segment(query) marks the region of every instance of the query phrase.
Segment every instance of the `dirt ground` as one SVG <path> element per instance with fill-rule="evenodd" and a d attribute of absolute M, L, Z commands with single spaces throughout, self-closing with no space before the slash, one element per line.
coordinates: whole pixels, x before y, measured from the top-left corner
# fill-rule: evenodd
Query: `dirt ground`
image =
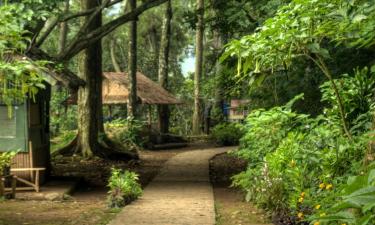
<path fill-rule="evenodd" d="M 244 200 L 244 194 L 240 191 L 234 188 L 229 187 L 231 183 L 230 178 L 234 175 L 246 169 L 246 163 L 234 157 L 227 154 L 222 154 L 213 158 L 210 162 L 210 170 L 211 180 L 214 190 L 216 213 L 216 225 L 258 225 L 269 224 L 265 214 L 260 210 Z"/>
<path fill-rule="evenodd" d="M 144 150 L 140 152 L 141 161 L 137 162 L 110 162 L 98 159 L 86 161 L 78 159 L 65 159 L 61 158 L 53 161 L 53 175 L 58 176 L 69 176 L 78 177 L 82 176 L 87 180 L 87 184 L 80 188 L 70 199 L 63 201 L 28 201 L 16 200 L 0 201 L 0 225 L 97 225 L 107 224 L 116 214 L 119 210 L 112 210 L 107 208 L 106 201 L 106 194 L 107 190 L 104 183 L 109 175 L 110 169 L 113 166 L 138 172 L 140 175 L 140 181 L 144 187 L 158 172 L 166 160 L 179 153 L 197 148 L 202 146 L 193 145 L 189 147 L 175 150 L 149 151 Z"/>
<path fill-rule="evenodd" d="M 186 148 L 174 150 L 150 151 L 144 151 L 140 152 L 141 161 L 137 162 L 109 162 L 97 159 L 88 161 L 77 159 L 56 159 L 54 162 L 54 175 L 61 176 L 67 175 L 72 176 L 83 176 L 87 181 L 88 186 L 84 186 L 77 191 L 72 197 L 64 201 L 28 201 L 16 200 L 0 201 L 0 225 L 101 225 L 107 224 L 116 214 L 119 210 L 112 210 L 107 208 L 106 201 L 106 190 L 104 183 L 109 175 L 110 168 L 114 166 L 135 171 L 140 174 L 140 180 L 143 186 L 144 186 L 158 173 L 165 161 L 179 153 L 209 146 L 200 144 L 191 146 Z M 244 169 L 247 164 L 225 154 L 216 157 L 210 162 L 211 172 L 211 179 L 214 186 L 215 202 L 217 214 L 217 225 L 256 225 L 264 224 L 264 215 L 252 205 L 243 201 L 243 194 L 237 190 L 228 187 L 230 183 L 230 177 Z"/>

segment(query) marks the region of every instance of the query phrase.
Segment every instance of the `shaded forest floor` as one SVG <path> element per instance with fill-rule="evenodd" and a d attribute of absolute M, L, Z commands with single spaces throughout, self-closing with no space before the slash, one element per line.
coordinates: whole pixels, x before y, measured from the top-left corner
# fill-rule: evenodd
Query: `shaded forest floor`
<path fill-rule="evenodd" d="M 53 161 L 53 174 L 56 176 L 67 176 L 82 177 L 86 180 L 72 196 L 62 201 L 34 201 L 12 200 L 0 202 L 0 225 L 21 225 L 25 224 L 36 225 L 103 225 L 108 223 L 120 211 L 107 208 L 106 197 L 107 189 L 104 184 L 109 175 L 112 166 L 135 171 L 140 174 L 140 181 L 144 187 L 153 179 L 167 160 L 179 153 L 201 148 L 210 147 L 210 144 L 194 144 L 185 148 L 173 150 L 149 151 L 140 151 L 141 160 L 137 162 L 129 161 L 131 162 L 110 162 L 99 159 L 95 159 L 86 161 L 78 158 L 58 158 Z M 246 164 L 237 159 L 226 154 L 222 154 L 217 156 L 210 161 L 210 171 L 211 179 L 214 189 L 217 220 L 217 225 L 236 225 L 240 224 L 244 225 L 263 224 L 265 220 L 263 214 L 250 204 L 243 200 L 243 194 L 237 190 L 232 188 L 228 188 L 230 184 L 230 177 L 246 168 Z"/>
<path fill-rule="evenodd" d="M 236 174 L 237 174 L 246 169 L 246 162 L 242 161 L 237 158 L 225 153 L 215 156 L 210 162 L 210 175 L 214 190 L 216 214 L 216 225 L 261 225 L 270 224 L 264 213 L 251 204 L 245 201 L 243 192 L 235 188 L 231 188 L 231 177 Z"/>
<path fill-rule="evenodd" d="M 83 177 L 87 182 L 80 186 L 78 190 L 74 193 L 72 197 L 62 201 L 28 201 L 18 200 L 0 201 L 0 225 L 61 225 L 103 225 L 108 223 L 116 214 L 119 210 L 108 209 L 106 202 L 106 197 L 107 189 L 105 186 L 105 182 L 109 176 L 111 167 L 113 166 L 134 171 L 140 174 L 140 181 L 144 187 L 149 183 L 168 159 L 177 154 L 186 151 L 192 150 L 201 146 L 193 145 L 186 148 L 173 150 L 153 151 L 140 151 L 141 160 L 137 162 L 132 161 L 128 162 L 121 162 L 107 161 L 99 159 L 88 160 L 84 160 L 77 158 L 56 158 L 53 162 L 53 175 L 58 176 L 64 176 Z"/>

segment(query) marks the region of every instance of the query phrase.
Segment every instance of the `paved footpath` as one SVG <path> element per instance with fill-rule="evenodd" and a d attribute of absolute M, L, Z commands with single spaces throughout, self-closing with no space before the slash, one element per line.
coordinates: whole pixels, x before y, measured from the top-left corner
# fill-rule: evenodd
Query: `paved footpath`
<path fill-rule="evenodd" d="M 143 196 L 138 200 L 127 206 L 123 209 L 109 225 L 215 225 L 215 214 L 213 190 L 209 178 L 209 160 L 214 156 L 234 148 L 213 148 L 208 149 L 197 150 L 181 153 L 168 160 L 160 172 L 150 184 L 145 188 Z"/>

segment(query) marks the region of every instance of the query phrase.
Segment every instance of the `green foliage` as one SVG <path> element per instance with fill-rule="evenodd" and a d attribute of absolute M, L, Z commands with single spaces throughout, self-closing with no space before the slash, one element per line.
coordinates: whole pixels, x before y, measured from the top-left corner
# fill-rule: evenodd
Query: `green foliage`
<path fill-rule="evenodd" d="M 50 104 L 50 124 L 51 136 L 54 137 L 64 135 L 64 132 L 69 132 L 78 129 L 77 120 L 77 106 L 71 105 L 67 106 L 66 100 L 71 96 L 68 90 L 61 89 L 61 87 L 56 87 L 58 88 L 52 87 L 52 94 Z"/>
<path fill-rule="evenodd" d="M 346 196 L 341 198 L 352 203 L 352 192 L 340 192 L 345 189 L 345 181 L 350 177 L 358 174 L 363 167 L 363 162 L 368 144 L 372 139 L 368 132 L 372 129 L 369 125 L 372 121 L 372 117 L 364 117 L 363 115 L 371 114 L 372 110 L 371 103 L 375 93 L 367 90 L 372 90 L 372 82 L 358 82 L 369 79 L 367 69 L 357 71 L 354 77 L 345 76 L 337 81 L 341 86 L 340 91 L 343 97 L 343 101 L 349 112 L 361 112 L 351 114 L 353 119 L 353 140 L 350 140 L 340 132 L 340 122 L 337 117 L 334 106 L 326 109 L 326 114 L 311 119 L 308 115 L 295 113 L 291 108 L 295 100 L 282 107 L 277 107 L 267 110 L 255 110 L 247 117 L 246 133 L 241 142 L 241 148 L 236 154 L 240 157 L 248 160 L 248 169 L 240 174 L 235 176 L 233 184 L 240 187 L 246 191 L 248 200 L 252 200 L 260 206 L 279 215 L 289 214 L 291 220 L 302 221 L 309 215 L 315 215 L 312 220 L 316 220 L 319 216 L 328 220 L 335 217 L 328 217 L 320 216 L 321 213 L 332 213 L 326 209 L 333 208 L 339 196 Z M 327 101 L 329 93 L 333 92 L 330 85 L 322 85 L 323 101 Z M 369 204 L 373 201 L 366 197 L 360 198 Z M 359 88 L 360 84 L 366 86 L 365 91 Z M 352 204 L 346 208 L 353 208 Z M 359 214 L 363 217 L 368 214 Z"/>
<path fill-rule="evenodd" d="M 51 153 L 56 151 L 64 147 L 65 147 L 72 142 L 77 135 L 77 131 L 75 130 L 64 130 L 57 136 L 52 139 L 51 140 Z"/>
<path fill-rule="evenodd" d="M 3 171 L 5 167 L 10 167 L 11 165 L 11 161 L 17 153 L 17 151 L 9 151 L 7 152 L 1 152 L 0 155 L 0 175 L 3 174 L 4 171 Z"/>
<path fill-rule="evenodd" d="M 241 148 L 238 153 L 241 158 L 250 159 L 252 164 L 256 164 L 262 161 L 264 156 L 269 152 L 274 151 L 282 139 L 286 137 L 288 132 L 292 130 L 308 117 L 305 115 L 300 115 L 292 111 L 291 108 L 294 102 L 302 98 L 304 96 L 300 95 L 282 107 L 275 107 L 269 110 L 262 109 L 254 110 L 247 116 L 245 128 L 246 132 L 241 141 Z"/>
<path fill-rule="evenodd" d="M 370 129 L 372 125 L 371 121 L 373 105 L 373 101 L 372 97 L 375 92 L 375 73 L 370 71 L 367 67 L 360 69 L 355 69 L 353 77 L 345 73 L 342 78 L 335 81 L 338 85 L 338 90 L 343 100 L 343 104 L 346 114 L 346 119 L 351 129 L 352 133 L 361 132 L 360 128 Z M 329 103 L 330 107 L 326 112 L 331 118 L 339 118 L 339 112 L 337 100 L 329 82 L 325 82 L 321 87 L 323 93 L 322 98 L 323 102 Z"/>
<path fill-rule="evenodd" d="M 242 124 L 236 123 L 223 123 L 217 125 L 212 129 L 211 134 L 211 139 L 215 141 L 215 143 L 216 143 L 222 146 L 231 146 L 238 145 L 241 138 L 244 134 L 244 129 Z"/>
<path fill-rule="evenodd" d="M 330 58 L 331 53 L 325 48 L 324 43 L 325 38 L 330 37 L 336 41 L 344 39 L 348 36 L 357 41 L 362 40 L 360 35 L 365 35 L 372 32 L 366 43 L 375 41 L 373 34 L 374 27 L 370 18 L 357 13 L 365 11 L 373 16 L 375 13 L 375 9 L 374 5 L 365 1 L 351 1 L 352 3 L 342 0 L 295 0 L 278 10 L 275 16 L 267 20 L 255 33 L 234 41 L 227 46 L 226 52 L 222 57 L 223 60 L 230 56 L 236 56 L 239 58 L 238 62 L 239 76 L 253 76 L 255 79 L 259 73 L 267 70 L 276 71 L 289 68 L 295 58 L 302 56 L 306 56 L 310 58 L 315 55 L 319 58 Z M 352 27 L 357 32 L 363 32 L 367 34 L 355 34 L 347 31 L 348 27 Z M 342 17 L 338 17 L 337 14 L 345 14 L 350 12 L 353 18 Z"/>
<path fill-rule="evenodd" d="M 108 199 L 108 204 L 110 208 L 117 208 L 122 207 L 128 204 L 132 201 L 138 198 L 142 195 L 142 189 L 138 181 L 139 177 L 135 172 L 127 171 L 121 171 L 123 170 L 113 168 L 111 175 L 108 182 L 108 186 L 110 189 L 108 193 L 109 194 Z"/>
<path fill-rule="evenodd" d="M 323 225 L 334 224 L 338 224 L 369 225 L 375 223 L 375 178 L 375 169 L 373 169 L 362 175 L 349 177 L 347 183 L 341 186 L 342 190 L 336 194 L 338 201 L 337 203 L 325 208 L 317 210 L 309 219 L 310 221 L 317 222 Z M 323 212 L 323 216 L 321 216 Z"/>
<path fill-rule="evenodd" d="M 32 37 L 31 29 L 37 26 L 37 21 L 45 20 L 47 16 L 53 13 L 55 7 L 58 1 L 44 1 L 40 0 L 36 1 L 26 0 L 21 2 L 11 3 L 7 3 L 7 1 L 0 6 L 0 101 L 8 105 L 12 104 L 15 101 L 23 101 L 26 96 L 33 97 L 35 96 L 39 88 L 44 88 L 42 75 L 44 66 L 47 62 L 43 61 L 32 61 L 24 56 L 24 53 L 27 49 Z"/>
<path fill-rule="evenodd" d="M 130 119 L 117 119 L 110 122 L 105 123 L 105 129 L 109 136 L 119 143 L 123 144 L 130 147 L 133 146 L 142 146 L 145 141 L 147 141 L 141 134 L 145 125 L 144 122 L 129 118 Z"/>

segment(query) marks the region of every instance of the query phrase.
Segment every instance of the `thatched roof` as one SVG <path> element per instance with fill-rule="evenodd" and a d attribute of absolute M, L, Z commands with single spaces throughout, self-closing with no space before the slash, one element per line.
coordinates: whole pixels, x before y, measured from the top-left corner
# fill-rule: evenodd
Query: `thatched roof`
<path fill-rule="evenodd" d="M 165 105 L 180 104 L 183 102 L 180 101 L 170 93 L 158 84 L 147 77 L 138 71 L 137 76 L 137 93 L 138 99 L 141 104 L 160 105 Z M 128 74 L 120 72 L 104 72 L 103 75 L 102 95 L 103 99 L 103 104 L 111 105 L 118 104 L 127 104 L 128 100 L 129 93 L 128 88 Z M 77 101 L 77 96 L 75 95 L 68 99 L 68 104 L 75 104 Z"/>
<path fill-rule="evenodd" d="M 74 90 L 80 86 L 82 86 L 86 83 L 69 70 L 64 68 L 59 70 L 54 68 L 52 64 L 44 65 L 43 69 L 34 64 L 34 59 L 27 55 L 23 55 L 14 53 L 11 54 L 3 54 L 3 60 L 9 63 L 17 61 L 23 61 L 28 63 L 28 69 L 36 71 L 50 84 L 53 85 L 59 83 L 65 86 Z M 39 54 L 44 54 L 41 50 Z M 39 60 L 36 56 L 35 60 Z M 45 58 L 44 60 L 46 60 L 46 56 Z"/>

